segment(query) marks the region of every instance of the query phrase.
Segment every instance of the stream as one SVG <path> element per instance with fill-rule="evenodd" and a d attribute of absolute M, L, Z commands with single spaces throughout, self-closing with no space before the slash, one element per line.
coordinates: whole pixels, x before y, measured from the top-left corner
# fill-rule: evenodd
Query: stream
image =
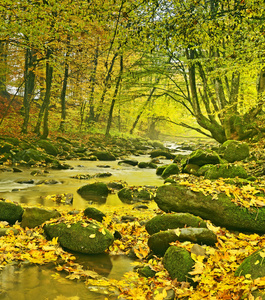
<path fill-rule="evenodd" d="M 14 172 L 0 172 L 0 197 L 23 204 L 34 205 L 40 205 L 48 207 L 54 207 L 61 204 L 56 204 L 50 199 L 44 199 L 48 195 L 68 193 L 73 193 L 73 205 L 71 206 L 73 210 L 79 210 L 84 209 L 90 205 L 88 201 L 84 199 L 77 193 L 77 189 L 86 184 L 98 181 L 102 182 L 106 182 L 122 180 L 131 186 L 141 186 L 145 185 L 152 186 L 159 186 L 163 184 L 163 179 L 156 175 L 156 169 L 142 169 L 125 164 L 119 165 L 117 161 L 91 161 L 74 160 L 65 162 L 73 167 L 73 169 L 65 170 L 53 170 L 49 169 L 47 174 L 35 176 L 31 175 L 32 170 L 39 170 L 36 168 L 27 168 L 19 167 L 23 172 L 18 173 Z M 73 281 L 65 278 L 66 275 L 55 273 L 54 265 L 37 266 L 39 265 L 23 264 L 20 265 L 16 264 L 12 264 L 5 267 L 0 273 L 0 300 L 61 300 L 65 299 L 74 300 L 88 300 L 93 299 L 104 300 L 106 296 L 103 291 L 99 293 L 92 291 L 82 282 Z M 77 260 L 76 262 L 96 271 L 100 275 L 115 279 L 119 279 L 127 272 L 134 268 L 131 264 L 132 260 L 126 256 L 111 256 L 107 254 L 93 255 L 75 254 Z M 92 205 L 104 211 L 104 206 L 113 206 L 128 205 L 121 202 L 116 193 L 108 196 L 105 204 L 94 204 Z M 93 178 L 86 180 L 75 179 L 70 177 L 80 174 L 88 174 L 92 175 L 109 172 L 113 175 L 105 178 Z M 146 155 L 140 156 L 132 156 L 127 158 L 146 162 L 150 161 L 150 156 Z M 42 180 L 55 180 L 60 183 L 55 184 L 36 184 Z M 16 181 L 26 181 L 34 179 L 34 184 L 18 183 Z M 171 163 L 171 160 L 161 160 L 160 163 L 165 164 Z M 117 299 L 117 297 L 111 298 L 107 297 L 110 299 Z M 186 151 L 183 153 L 188 154 L 190 152 Z"/>

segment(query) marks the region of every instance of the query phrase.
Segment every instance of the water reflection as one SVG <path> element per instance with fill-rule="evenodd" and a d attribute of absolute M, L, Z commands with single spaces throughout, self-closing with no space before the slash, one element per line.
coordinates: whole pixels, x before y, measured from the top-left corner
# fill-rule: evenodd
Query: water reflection
<path fill-rule="evenodd" d="M 106 295 L 93 292 L 82 282 L 68 280 L 62 272 L 58 273 L 54 268 L 54 264 L 41 266 L 21 264 L 20 266 L 16 264 L 17 265 L 7 265 L 0 273 L 0 300 L 83 300 L 102 300 L 106 299 Z M 110 256 L 106 254 L 92 256 L 83 254 L 76 254 L 77 259 L 76 262 L 82 264 L 85 269 L 93 270 L 100 274 L 100 275 L 115 279 L 120 279 L 125 272 L 131 271 L 133 267 L 131 265 L 132 260 L 125 256 Z M 117 296 L 107 296 L 108 299 L 117 299 Z"/>

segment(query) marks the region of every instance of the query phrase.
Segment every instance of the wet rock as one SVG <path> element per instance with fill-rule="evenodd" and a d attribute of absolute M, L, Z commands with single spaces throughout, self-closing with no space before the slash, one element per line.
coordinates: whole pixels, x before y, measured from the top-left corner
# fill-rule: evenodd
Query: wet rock
<path fill-rule="evenodd" d="M 56 210 L 49 210 L 41 208 L 35 207 L 31 207 L 29 208 L 25 208 L 22 217 L 21 227 L 26 228 L 24 227 L 33 228 L 42 224 L 46 221 L 47 221 L 54 218 L 58 218 L 62 215 Z"/>
<path fill-rule="evenodd" d="M 138 161 L 133 159 L 124 159 L 126 160 L 122 160 L 118 162 L 118 165 L 127 164 L 127 165 L 136 166 L 138 165 Z"/>
<path fill-rule="evenodd" d="M 38 141 L 37 141 L 36 145 L 41 148 L 44 149 L 46 153 L 53 156 L 57 156 L 59 152 L 57 147 L 55 145 L 54 146 L 52 142 L 47 140 L 42 139 Z"/>
<path fill-rule="evenodd" d="M 24 172 L 20 169 L 15 167 L 13 167 L 13 172 L 15 173 L 19 173 Z"/>
<path fill-rule="evenodd" d="M 106 218 L 106 215 L 104 213 L 97 209 L 92 207 L 87 207 L 84 211 L 84 215 L 88 218 L 89 218 L 99 221 L 97 222 L 102 222 L 105 216 Z"/>
<path fill-rule="evenodd" d="M 102 253 L 113 243 L 114 239 L 113 235 L 105 228 L 93 222 L 76 222 L 78 223 L 70 224 L 61 223 L 55 224 L 48 224 L 44 226 L 44 230 L 50 239 L 51 238 L 58 237 L 58 241 L 61 246 L 73 251 L 89 254 L 97 254 Z"/>
<path fill-rule="evenodd" d="M 162 174 L 167 167 L 169 165 L 161 165 L 163 166 L 159 166 L 156 170 L 156 175 L 162 175 Z"/>
<path fill-rule="evenodd" d="M 249 157 L 249 147 L 247 143 L 242 142 L 234 140 L 228 140 L 221 145 L 219 149 L 219 154 L 226 160 L 231 163 L 238 161 L 244 160 L 245 158 Z"/>
<path fill-rule="evenodd" d="M 116 157 L 111 153 L 107 151 L 97 151 L 92 154 L 95 156 L 96 156 L 98 160 L 105 161 L 112 161 L 116 160 Z"/>
<path fill-rule="evenodd" d="M 219 165 L 215 165 L 207 170 L 205 173 L 205 178 L 208 179 L 228 178 L 233 178 L 237 177 L 242 178 L 247 178 L 248 176 L 247 172 L 246 171 L 242 166 L 230 164 L 223 164 Z"/>
<path fill-rule="evenodd" d="M 64 170 L 68 169 L 72 169 L 74 168 L 69 165 L 70 164 L 62 163 L 61 163 L 57 160 L 53 160 L 51 166 L 52 169 Z"/>
<path fill-rule="evenodd" d="M 178 169 L 178 165 L 173 163 L 173 164 L 168 165 L 163 172 L 161 176 L 165 179 L 171 175 L 179 174 L 180 172 L 179 167 Z"/>
<path fill-rule="evenodd" d="M 113 175 L 109 172 L 105 172 L 103 173 L 96 173 L 94 176 L 94 177 L 103 178 L 109 177 Z"/>
<path fill-rule="evenodd" d="M 23 209 L 20 205 L 13 203 L 0 200 L 0 221 L 5 221 L 9 223 L 9 224 L 13 224 L 17 221 L 21 221 L 22 219 Z"/>
<path fill-rule="evenodd" d="M 127 223 L 128 222 L 132 222 L 136 220 L 137 218 L 133 216 L 122 216 L 121 218 L 121 222 L 123 222 Z"/>
<path fill-rule="evenodd" d="M 92 161 L 97 161 L 97 157 L 94 155 L 90 155 L 90 156 L 82 158 L 83 160 Z"/>
<path fill-rule="evenodd" d="M 18 162 L 23 161 L 27 163 L 34 164 L 37 162 L 45 162 L 46 156 L 41 152 L 37 150 L 33 149 L 26 149 L 28 150 L 24 150 L 20 151 L 14 155 L 14 160 Z"/>
<path fill-rule="evenodd" d="M 248 274 L 252 275 L 251 276 L 252 281 L 253 280 L 260 277 L 265 277 L 264 259 L 265 253 L 265 248 L 263 248 L 255 252 L 246 258 L 244 260 L 235 272 L 235 276 L 244 276 Z"/>
<path fill-rule="evenodd" d="M 197 176 L 198 174 L 199 168 L 200 170 L 200 166 L 193 164 L 187 164 L 183 169 L 183 173 L 186 173 Z"/>
<path fill-rule="evenodd" d="M 20 184 L 33 184 L 36 182 L 32 179 L 28 180 L 17 180 L 16 182 Z"/>
<path fill-rule="evenodd" d="M 145 188 L 139 188 L 141 189 L 135 188 L 129 188 L 125 187 L 118 192 L 118 196 L 121 201 L 125 203 L 131 203 L 141 201 L 150 201 L 152 198 L 153 200 L 153 194 Z"/>
<path fill-rule="evenodd" d="M 31 172 L 30 175 L 35 176 L 40 176 L 44 175 L 44 172 L 41 170 L 35 170 Z"/>
<path fill-rule="evenodd" d="M 57 180 L 53 179 L 46 179 L 48 180 L 43 180 L 37 181 L 36 185 L 37 184 L 41 185 L 40 184 L 50 185 L 61 184 L 61 182 Z"/>
<path fill-rule="evenodd" d="M 220 156 L 214 151 L 198 149 L 190 154 L 187 158 L 185 163 L 184 166 L 187 164 L 193 164 L 198 166 L 202 166 L 208 164 L 220 164 L 221 162 Z"/>
<path fill-rule="evenodd" d="M 140 162 L 138 165 L 139 168 L 145 168 L 156 169 L 157 167 L 157 165 L 155 163 L 151 162 Z"/>
<path fill-rule="evenodd" d="M 127 185 L 126 182 L 120 181 L 114 181 L 110 182 L 107 184 L 108 188 L 116 190 L 120 190 L 122 189 Z"/>
<path fill-rule="evenodd" d="M 214 245 L 217 241 L 216 235 L 211 231 L 206 228 L 183 228 L 179 229 L 172 229 L 165 231 L 161 231 L 154 234 L 150 237 L 148 241 L 148 245 L 154 254 L 161 256 L 163 256 L 166 251 L 170 245 L 171 242 L 180 241 L 182 242 L 187 241 L 194 243 L 210 245 Z"/>
<path fill-rule="evenodd" d="M 165 214 L 156 216 L 147 222 L 145 226 L 148 233 L 151 235 L 160 231 L 164 231 L 169 229 L 173 229 L 186 227 L 203 228 L 207 228 L 207 223 L 202 219 L 201 218 L 188 213 L 175 213 L 171 214 Z"/>
<path fill-rule="evenodd" d="M 151 158 L 162 157 L 166 157 L 168 159 L 174 159 L 174 155 L 169 152 L 170 151 L 162 150 L 152 150 L 150 154 Z"/>
<path fill-rule="evenodd" d="M 154 277 L 156 273 L 152 268 L 151 270 L 151 267 L 147 265 L 147 266 L 142 267 L 137 270 L 137 272 L 138 272 L 140 276 L 148 278 Z"/>
<path fill-rule="evenodd" d="M 77 190 L 77 193 L 83 197 L 84 199 L 89 200 L 101 201 L 105 201 L 107 197 L 109 192 L 108 188 L 106 184 L 102 182 L 95 182 L 95 183 L 84 185 L 86 186 L 83 186 Z"/>
<path fill-rule="evenodd" d="M 173 279 L 177 279 L 178 282 L 186 281 L 190 281 L 190 277 L 189 273 L 192 269 L 195 263 L 191 257 L 189 252 L 186 249 L 174 246 L 170 246 L 166 252 L 163 261 L 164 266 L 169 273 L 171 278 Z"/>

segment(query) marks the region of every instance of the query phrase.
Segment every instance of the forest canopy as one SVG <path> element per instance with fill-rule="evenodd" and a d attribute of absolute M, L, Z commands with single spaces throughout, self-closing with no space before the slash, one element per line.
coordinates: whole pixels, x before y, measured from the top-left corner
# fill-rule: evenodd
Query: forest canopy
<path fill-rule="evenodd" d="M 264 2 L 256 0 L 227 0 L 223 1 L 209 0 L 165 1 L 131 0 L 83 1 L 63 0 L 59 2 L 51 0 L 26 0 L 20 1 L 2 0 L 0 4 L 0 97 L 1 113 L 0 126 L 7 126 L 9 120 L 17 120 L 22 133 L 34 132 L 44 138 L 48 138 L 50 127 L 56 127 L 63 131 L 73 130 L 78 123 L 78 130 L 103 130 L 106 136 L 110 134 L 111 130 L 126 133 L 145 133 L 152 138 L 158 138 L 158 132 L 177 135 L 181 131 L 179 126 L 194 130 L 221 143 L 229 139 L 245 140 L 263 136 L 263 111 L 265 80 L 264 57 Z"/>

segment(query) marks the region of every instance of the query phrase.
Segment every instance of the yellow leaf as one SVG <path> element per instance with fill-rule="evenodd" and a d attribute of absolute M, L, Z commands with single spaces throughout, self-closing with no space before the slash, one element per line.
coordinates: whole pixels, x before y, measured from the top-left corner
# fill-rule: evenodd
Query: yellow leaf
<path fill-rule="evenodd" d="M 251 274 L 247 274 L 246 273 L 245 278 L 250 279 L 251 278 Z"/>
<path fill-rule="evenodd" d="M 90 236 L 89 234 L 89 238 L 95 238 L 96 235 L 95 234 L 91 234 Z"/>
<path fill-rule="evenodd" d="M 54 237 L 51 242 L 52 245 L 57 245 L 58 243 L 58 237 Z"/>
<path fill-rule="evenodd" d="M 259 260 L 258 259 L 255 263 L 255 265 L 259 264 Z"/>

